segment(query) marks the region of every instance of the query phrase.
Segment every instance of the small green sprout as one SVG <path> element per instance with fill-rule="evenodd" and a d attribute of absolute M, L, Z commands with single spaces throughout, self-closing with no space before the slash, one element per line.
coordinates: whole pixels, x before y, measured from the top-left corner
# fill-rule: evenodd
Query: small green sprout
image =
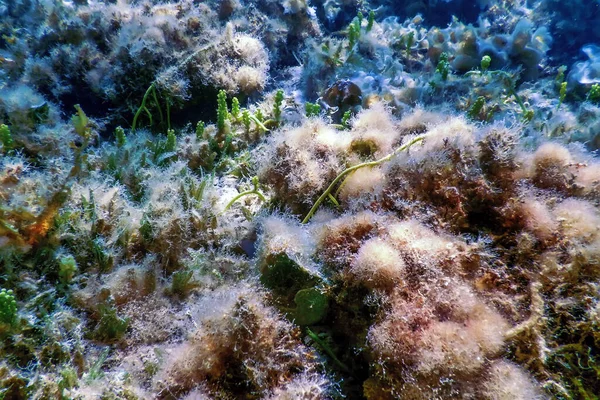
<path fill-rule="evenodd" d="M 205 128 L 205 124 L 203 121 L 199 121 L 196 126 L 196 136 L 197 140 L 202 140 L 204 136 Z"/>
<path fill-rule="evenodd" d="M 76 370 L 74 368 L 67 366 L 60 372 L 60 379 L 58 382 L 59 388 L 62 390 L 66 389 L 70 389 L 76 386 L 78 381 L 78 378 Z M 65 398 L 62 395 L 61 398 Z"/>
<path fill-rule="evenodd" d="M 124 129 L 120 126 L 118 126 L 115 130 L 116 143 L 118 148 L 122 148 L 126 143 L 126 138 Z"/>
<path fill-rule="evenodd" d="M 149 360 L 145 360 L 144 363 L 144 370 L 148 376 L 153 376 L 159 371 L 160 367 L 158 362 Z"/>
<path fill-rule="evenodd" d="M 232 107 L 231 114 L 234 120 L 237 120 L 238 116 L 239 118 L 240 111 L 240 107 L 239 100 L 236 98 L 238 97 L 233 97 L 232 102 Z"/>
<path fill-rule="evenodd" d="M 305 108 L 306 116 L 309 117 L 318 116 L 321 111 L 321 107 L 319 104 L 315 103 L 306 102 L 305 104 Z"/>
<path fill-rule="evenodd" d="M 71 283 L 78 269 L 75 259 L 70 255 L 59 258 L 59 278 L 60 282 L 67 285 Z"/>
<path fill-rule="evenodd" d="M 276 93 L 274 99 L 274 106 L 273 113 L 275 121 L 279 122 L 281 121 L 282 107 L 283 102 L 284 98 L 284 94 L 283 90 L 279 89 Z"/>
<path fill-rule="evenodd" d="M 17 304 L 12 290 L 0 289 L 0 323 L 12 326 L 15 324 L 17 317 Z"/>
<path fill-rule="evenodd" d="M 481 71 L 485 73 L 489 68 L 491 64 L 492 59 L 491 58 L 489 55 L 486 55 L 482 57 L 480 65 L 481 65 Z"/>
<path fill-rule="evenodd" d="M 567 91 L 567 82 L 565 81 L 560 84 L 559 95 L 559 102 L 556 109 L 558 110 L 564 101 L 566 97 Z"/>
<path fill-rule="evenodd" d="M 355 27 L 355 29 L 359 34 L 360 37 L 360 33 L 362 22 L 364 18 L 363 14 L 359 11 L 356 18 L 352 21 L 352 23 Z"/>
<path fill-rule="evenodd" d="M 168 152 L 174 152 L 176 149 L 176 139 L 175 132 L 173 129 L 169 129 L 167 133 L 167 138 L 165 146 L 165 150 Z"/>
<path fill-rule="evenodd" d="M 88 138 L 90 134 L 89 125 L 89 120 L 88 118 L 80 106 L 81 105 L 75 104 L 76 113 L 72 116 L 71 120 L 76 132 L 80 137 L 84 138 Z"/>
<path fill-rule="evenodd" d="M 357 22 L 359 21 L 355 20 L 356 22 L 351 23 L 348 28 L 348 42 L 349 40 L 348 48 L 350 51 L 354 49 L 355 45 L 357 44 L 360 37 L 360 27 Z"/>
<path fill-rule="evenodd" d="M 600 103 L 600 84 L 593 84 L 590 89 L 587 96 L 587 100 L 594 103 Z"/>
<path fill-rule="evenodd" d="M 224 90 L 220 90 L 217 97 L 217 128 L 220 133 L 225 133 L 226 127 L 226 120 L 228 116 L 228 108 L 226 98 L 226 93 Z"/>
<path fill-rule="evenodd" d="M 371 11 L 369 11 L 367 24 L 366 28 L 366 32 L 370 32 L 372 30 L 374 23 L 375 17 L 375 13 L 372 9 Z"/>
<path fill-rule="evenodd" d="M 440 58 L 436 68 L 436 73 L 439 73 L 443 81 L 447 81 L 449 73 L 450 69 L 450 65 L 448 59 L 448 54 L 444 52 L 442 52 L 440 56 Z"/>
<path fill-rule="evenodd" d="M 98 311 L 100 315 L 100 318 L 93 334 L 94 338 L 98 340 L 110 342 L 117 341 L 124 335 L 129 325 L 129 318 L 123 318 L 118 315 L 116 308 L 112 305 L 103 304 L 99 306 Z"/>
<path fill-rule="evenodd" d="M 112 254 L 108 251 L 100 240 L 96 239 L 90 241 L 90 251 L 93 258 L 97 266 L 100 273 L 105 273 L 110 271 L 114 266 L 114 258 Z"/>
<path fill-rule="evenodd" d="M 265 121 L 265 118 L 263 114 L 261 109 L 257 109 L 256 113 L 255 114 L 256 119 L 261 123 Z"/>
<path fill-rule="evenodd" d="M 180 189 L 182 204 L 184 210 L 188 211 L 200 207 L 204 194 L 207 185 L 211 177 L 207 178 L 203 178 L 198 184 L 195 180 L 187 179 L 181 184 Z"/>
<path fill-rule="evenodd" d="M 177 146 L 175 131 L 172 129 L 167 130 L 167 136 L 165 140 L 147 141 L 148 146 L 151 152 L 152 162 L 156 165 L 165 165 L 173 161 L 177 158 L 176 150 Z M 142 165 L 141 161 L 139 165 Z"/>
<path fill-rule="evenodd" d="M 181 299 L 186 298 L 190 291 L 200 286 L 199 282 L 193 279 L 193 270 L 181 270 L 173 273 L 171 283 L 170 294 L 177 297 Z"/>
<path fill-rule="evenodd" d="M 362 12 L 360 11 L 358 11 L 357 16 L 357 24 L 359 28 L 362 26 L 362 23 L 364 19 L 364 16 Z"/>
<path fill-rule="evenodd" d="M 154 238 L 154 229 L 150 221 L 148 213 L 144 213 L 140 222 L 139 232 L 142 238 L 145 242 L 151 242 Z"/>
<path fill-rule="evenodd" d="M 415 42 L 414 37 L 414 32 L 412 31 L 405 36 L 406 55 L 405 55 L 407 60 L 410 59 L 412 47 L 413 46 Z"/>
<path fill-rule="evenodd" d="M 483 96 L 479 96 L 472 105 L 469 109 L 467 113 L 468 118 L 472 120 L 475 120 L 480 118 L 481 112 L 485 104 L 485 99 Z"/>
<path fill-rule="evenodd" d="M 563 65 L 558 68 L 557 75 L 555 79 L 555 82 L 557 86 L 561 85 L 565 80 L 565 73 L 567 69 L 567 66 Z"/>
<path fill-rule="evenodd" d="M 245 109 L 242 112 L 242 122 L 244 126 L 246 134 L 248 134 L 250 131 L 251 122 L 249 110 Z"/>
<path fill-rule="evenodd" d="M 329 42 L 327 42 L 322 45 L 321 49 L 323 53 L 324 61 L 331 67 L 337 67 L 341 66 L 345 63 L 345 59 L 342 57 L 342 53 L 345 43 L 341 42 L 334 48 L 331 47 Z"/>
<path fill-rule="evenodd" d="M 14 145 L 14 143 L 10 130 L 8 126 L 4 124 L 0 124 L 0 142 L 2 145 L 5 151 L 7 151 L 12 149 Z"/>
<path fill-rule="evenodd" d="M 106 347 L 98 357 L 98 359 L 92 363 L 90 367 L 88 372 L 84 376 L 85 380 L 88 384 L 103 377 L 104 373 L 102 367 L 108 357 L 110 351 L 110 347 Z"/>
<path fill-rule="evenodd" d="M 341 124 L 345 129 L 349 128 L 349 121 L 352 115 L 350 110 L 347 110 L 343 115 L 341 119 Z"/>

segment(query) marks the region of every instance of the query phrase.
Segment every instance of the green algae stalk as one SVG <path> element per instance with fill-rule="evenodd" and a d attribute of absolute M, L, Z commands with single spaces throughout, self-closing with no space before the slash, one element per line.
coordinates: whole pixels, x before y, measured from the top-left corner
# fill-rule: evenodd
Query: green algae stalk
<path fill-rule="evenodd" d="M 282 105 L 284 98 L 284 94 L 283 90 L 279 89 L 276 93 L 275 95 L 274 102 L 274 106 L 273 113 L 275 121 L 279 123 L 281 122 L 282 106 Z"/>
<path fill-rule="evenodd" d="M 370 32 L 372 30 L 374 22 L 375 16 L 375 12 L 372 10 L 370 10 L 368 16 L 368 20 L 366 28 L 366 32 Z"/>
<path fill-rule="evenodd" d="M 226 129 L 226 121 L 228 114 L 228 109 L 226 99 L 226 93 L 224 90 L 220 90 L 217 97 L 217 127 L 220 134 L 224 134 Z"/>
<path fill-rule="evenodd" d="M 118 148 L 122 148 L 126 143 L 126 138 L 124 130 L 121 126 L 118 126 L 115 130 L 115 134 L 117 146 Z"/>
<path fill-rule="evenodd" d="M 332 192 L 338 183 L 339 183 L 351 173 L 363 167 L 372 167 L 377 166 L 385 162 L 389 161 L 395 156 L 401 152 L 408 149 L 413 145 L 424 140 L 426 136 L 424 134 L 413 139 L 405 145 L 403 145 L 393 152 L 378 160 L 359 164 L 348 168 L 340 173 L 332 182 L 314 204 L 307 215 L 302 221 L 302 225 L 308 223 L 321 204 L 325 199 L 330 197 Z"/>
<path fill-rule="evenodd" d="M 5 152 L 12 149 L 14 145 L 14 143 L 10 130 L 8 126 L 4 124 L 0 124 L 0 144 L 1 142 Z"/>
<path fill-rule="evenodd" d="M 11 325 L 15 323 L 17 316 L 17 304 L 12 290 L 0 289 L 0 323 Z"/>

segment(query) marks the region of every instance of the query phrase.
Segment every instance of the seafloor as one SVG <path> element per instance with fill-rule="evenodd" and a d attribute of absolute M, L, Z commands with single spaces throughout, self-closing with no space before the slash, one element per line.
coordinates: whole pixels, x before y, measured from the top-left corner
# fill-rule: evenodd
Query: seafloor
<path fill-rule="evenodd" d="M 385 399 L 594 400 L 600 393 L 600 4 L 598 0 L 309 0 L 71 0 L 0 0 L 0 399 Z"/>

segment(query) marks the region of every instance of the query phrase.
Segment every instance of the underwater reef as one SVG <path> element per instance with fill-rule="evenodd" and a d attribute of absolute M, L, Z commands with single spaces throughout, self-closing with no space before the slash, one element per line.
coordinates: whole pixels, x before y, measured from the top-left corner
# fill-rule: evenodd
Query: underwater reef
<path fill-rule="evenodd" d="M 0 0 L 0 400 L 33 399 L 186 399 L 353 399 L 594 400 L 600 392 L 600 75 L 599 2 L 540 0 L 363 0 Z"/>

